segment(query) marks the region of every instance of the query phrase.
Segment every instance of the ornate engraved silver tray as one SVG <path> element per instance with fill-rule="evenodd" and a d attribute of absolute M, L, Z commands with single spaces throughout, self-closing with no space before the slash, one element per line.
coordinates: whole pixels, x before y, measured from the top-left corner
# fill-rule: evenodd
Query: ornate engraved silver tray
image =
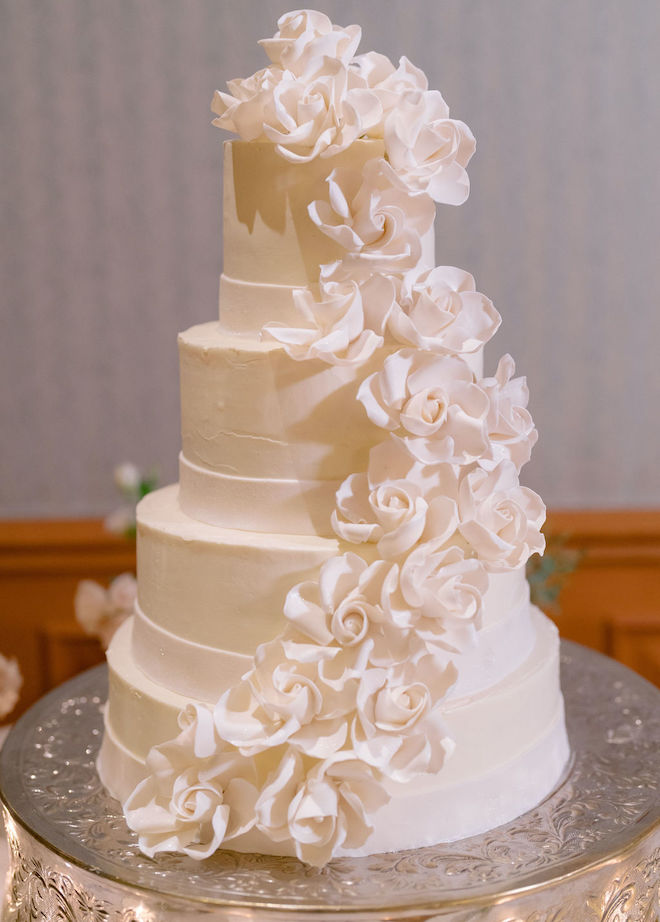
<path fill-rule="evenodd" d="M 148 859 L 140 853 L 117 804 L 102 789 L 93 764 L 100 742 L 106 686 L 104 666 L 85 673 L 45 697 L 16 724 L 0 755 L 0 783 L 11 861 L 2 921 L 64 920 L 71 922 L 158 922 L 200 919 L 227 922 L 321 920 L 443 922 L 659 922 L 660 913 L 660 691 L 614 661 L 572 643 L 562 643 L 562 677 L 573 757 L 562 783 L 540 806 L 511 823 L 484 835 L 441 846 L 358 859 L 339 859 L 320 870 L 306 867 L 295 860 L 224 852 L 200 864 L 179 855 Z"/>

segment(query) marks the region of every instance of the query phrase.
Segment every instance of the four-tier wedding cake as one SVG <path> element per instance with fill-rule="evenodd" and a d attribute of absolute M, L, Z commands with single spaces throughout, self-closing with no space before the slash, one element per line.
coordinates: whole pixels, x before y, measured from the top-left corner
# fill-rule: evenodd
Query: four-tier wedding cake
<path fill-rule="evenodd" d="M 379 53 L 356 54 L 361 28 L 334 26 L 322 12 L 298 11 L 281 16 L 275 36 L 261 42 L 271 64 L 213 99 L 216 125 L 239 136 L 224 147 L 224 267 L 220 285 L 220 318 L 180 334 L 182 441 L 179 483 L 148 495 L 138 507 L 138 604 L 107 652 L 111 685 L 98 770 L 148 855 L 175 850 L 203 859 L 219 848 L 287 855 L 321 866 L 333 857 L 419 847 L 481 833 L 533 807 L 554 787 L 568 758 L 555 628 L 531 603 L 524 568 L 529 555 L 543 550 L 544 503 L 518 480 L 538 436 L 527 408 L 527 387 L 506 355 L 491 376 L 483 376 L 482 351 L 501 323 L 497 311 L 462 268 L 434 265 L 434 203 L 460 205 L 468 196 L 467 164 L 475 148 L 473 134 L 405 56 L 396 66 Z"/>

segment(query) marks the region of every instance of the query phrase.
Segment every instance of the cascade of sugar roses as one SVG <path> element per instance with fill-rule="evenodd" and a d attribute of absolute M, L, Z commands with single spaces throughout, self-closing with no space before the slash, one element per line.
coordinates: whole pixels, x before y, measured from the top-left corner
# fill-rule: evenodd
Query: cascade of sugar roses
<path fill-rule="evenodd" d="M 148 753 L 145 776 L 125 803 L 125 815 L 147 855 L 173 849 L 200 859 L 254 827 L 274 842 L 291 840 L 301 861 L 324 865 L 339 849 L 360 848 L 371 833 L 370 816 L 389 799 L 388 785 L 439 771 L 454 747 L 442 719 L 442 701 L 457 678 L 457 657 L 478 642 L 482 604 L 491 573 L 520 567 L 543 546 L 544 503 L 518 481 L 536 439 L 524 378 L 515 378 L 513 359 L 503 356 L 493 377 L 478 377 L 469 361 L 496 332 L 501 318 L 467 272 L 453 267 L 423 265 L 423 241 L 435 218 L 435 203 L 460 205 L 469 193 L 466 166 L 476 146 L 468 126 L 452 117 L 439 91 L 429 90 L 425 75 L 404 57 L 397 66 L 378 52 L 356 55 L 361 28 L 335 26 L 322 12 L 298 11 L 281 16 L 275 36 L 261 42 L 272 63 L 250 78 L 231 81 L 212 101 L 217 125 L 248 141 L 271 142 L 282 157 L 297 164 L 333 156 L 361 138 L 382 139 L 384 155 L 367 161 L 362 169 L 328 169 L 326 198 L 309 204 L 310 220 L 342 249 L 339 260 L 320 267 L 318 288 L 295 291 L 300 326 L 267 323 L 261 335 L 281 344 L 293 359 L 360 366 L 382 353 L 378 371 L 364 375 L 354 395 L 383 438 L 370 452 L 367 470 L 352 473 L 338 489 L 331 523 L 338 537 L 355 549 L 327 560 L 316 579 L 291 587 L 284 604 L 287 626 L 280 636 L 257 649 L 251 670 L 212 707 L 191 704 L 179 717 L 180 735 Z"/>

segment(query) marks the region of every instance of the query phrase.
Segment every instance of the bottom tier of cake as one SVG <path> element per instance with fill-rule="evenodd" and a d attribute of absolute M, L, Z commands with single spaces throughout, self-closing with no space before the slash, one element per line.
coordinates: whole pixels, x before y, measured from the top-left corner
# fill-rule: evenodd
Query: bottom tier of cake
<path fill-rule="evenodd" d="M 556 785 L 567 763 L 569 752 L 559 680 L 559 646 L 556 628 L 539 610 L 531 611 L 535 640 L 528 656 L 502 680 L 473 694 L 448 696 L 442 714 L 457 747 L 439 774 L 406 784 L 388 783 L 391 800 L 373 816 L 373 832 L 362 849 L 341 854 L 362 855 L 425 846 L 478 834 L 515 818 L 544 799 Z M 104 739 L 98 762 L 99 773 L 108 790 L 123 802 L 142 775 L 148 748 L 177 734 L 177 713 L 189 700 L 148 679 L 135 665 L 132 658 L 132 622 L 128 622 L 114 640 L 109 656 L 110 678 L 110 704 L 106 712 Z M 294 853 L 287 843 L 274 843 L 255 829 L 230 843 L 233 850 L 285 855 Z"/>

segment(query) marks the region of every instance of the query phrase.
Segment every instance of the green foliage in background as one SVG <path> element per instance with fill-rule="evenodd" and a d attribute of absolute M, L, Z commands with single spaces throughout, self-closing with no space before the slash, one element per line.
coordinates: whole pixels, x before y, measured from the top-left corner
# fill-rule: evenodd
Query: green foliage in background
<path fill-rule="evenodd" d="M 556 614 L 560 612 L 559 597 L 563 588 L 570 576 L 577 568 L 583 556 L 583 551 L 567 546 L 570 536 L 563 534 L 548 537 L 544 556 L 532 555 L 527 564 L 527 576 L 530 586 L 532 603 L 547 611 Z"/>
<path fill-rule="evenodd" d="M 114 475 L 115 483 L 125 502 L 122 506 L 109 515 L 105 521 L 105 526 L 109 531 L 121 535 L 130 540 L 134 540 L 136 536 L 136 507 L 138 502 L 158 487 L 158 473 L 154 468 L 144 474 L 136 465 L 130 462 L 125 462 L 115 468 Z"/>

